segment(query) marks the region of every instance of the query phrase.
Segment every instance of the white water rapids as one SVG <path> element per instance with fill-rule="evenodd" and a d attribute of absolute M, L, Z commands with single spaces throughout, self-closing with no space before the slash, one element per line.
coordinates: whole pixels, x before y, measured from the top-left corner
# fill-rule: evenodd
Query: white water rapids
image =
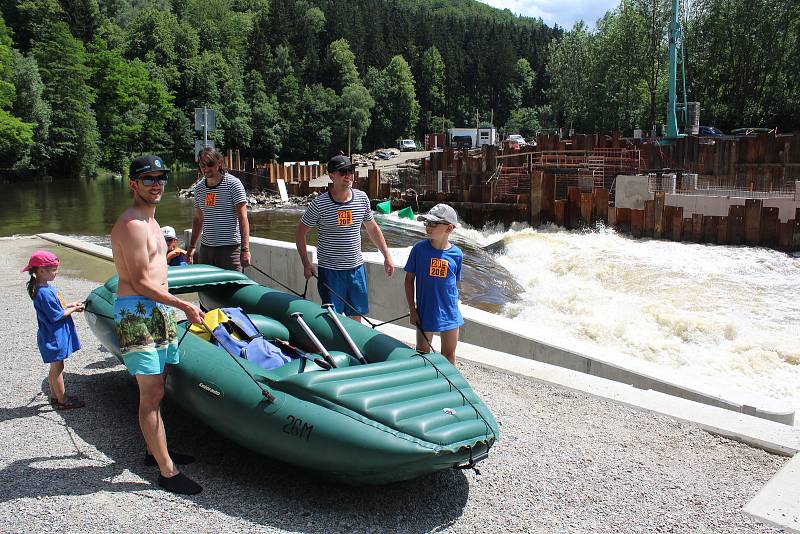
<path fill-rule="evenodd" d="M 496 256 L 496 262 L 506 268 L 524 288 L 519 300 L 504 306 L 501 314 L 531 324 L 528 334 L 537 339 L 619 363 L 638 358 L 671 368 L 681 375 L 713 384 L 735 387 L 790 402 L 800 414 L 800 259 L 777 251 L 759 248 L 702 245 L 655 240 L 636 240 L 607 229 L 593 232 L 568 231 L 550 226 L 532 229 L 519 226 L 503 233 L 458 229 L 461 234 L 484 244 L 504 236 L 506 251 Z"/>

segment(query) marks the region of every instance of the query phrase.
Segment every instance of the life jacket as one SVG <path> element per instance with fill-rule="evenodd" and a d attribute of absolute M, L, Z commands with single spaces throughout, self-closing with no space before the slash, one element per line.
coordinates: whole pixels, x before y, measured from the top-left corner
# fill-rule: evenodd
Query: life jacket
<path fill-rule="evenodd" d="M 245 313 L 239 308 L 223 308 L 206 313 L 206 319 L 212 319 L 214 326 L 205 321 L 217 343 L 230 354 L 241 357 L 265 369 L 273 369 L 292 361 L 292 356 L 286 353 L 277 346 L 267 341 Z M 210 338 L 201 325 L 193 325 L 190 329 L 205 338 Z"/>

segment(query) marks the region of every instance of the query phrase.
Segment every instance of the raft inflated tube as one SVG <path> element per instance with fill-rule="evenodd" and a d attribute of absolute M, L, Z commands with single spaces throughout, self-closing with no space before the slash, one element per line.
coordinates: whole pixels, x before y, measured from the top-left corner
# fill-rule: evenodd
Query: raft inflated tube
<path fill-rule="evenodd" d="M 414 213 L 411 207 L 407 207 L 402 209 L 397 212 L 398 217 L 402 218 L 406 218 L 410 220 L 414 220 Z"/>
<path fill-rule="evenodd" d="M 376 210 L 380 213 L 384 214 L 388 214 L 391 213 L 391 201 L 389 200 L 387 201 L 381 202 L 376 204 Z"/>

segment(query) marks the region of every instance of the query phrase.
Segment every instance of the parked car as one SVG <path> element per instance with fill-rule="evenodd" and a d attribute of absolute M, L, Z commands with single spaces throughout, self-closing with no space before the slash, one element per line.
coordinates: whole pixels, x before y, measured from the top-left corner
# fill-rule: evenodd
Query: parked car
<path fill-rule="evenodd" d="M 699 126 L 699 131 L 698 135 L 702 137 L 703 136 L 723 136 L 726 134 L 717 128 L 712 126 Z"/>
<path fill-rule="evenodd" d="M 527 146 L 527 143 L 522 135 L 518 134 L 509 134 L 504 143 L 505 147 L 513 150 L 517 150 L 526 146 Z"/>
<path fill-rule="evenodd" d="M 402 139 L 399 143 L 398 148 L 402 151 L 416 151 L 417 147 L 415 141 L 411 139 Z"/>
<path fill-rule="evenodd" d="M 453 136 L 451 143 L 452 147 L 458 149 L 472 149 L 472 136 Z"/>

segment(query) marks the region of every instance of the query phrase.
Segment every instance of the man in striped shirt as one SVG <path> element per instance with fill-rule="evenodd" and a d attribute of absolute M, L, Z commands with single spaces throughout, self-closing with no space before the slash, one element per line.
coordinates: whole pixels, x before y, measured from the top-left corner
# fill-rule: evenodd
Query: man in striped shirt
<path fill-rule="evenodd" d="M 390 277 L 394 271 L 394 265 L 383 235 L 373 216 L 368 197 L 364 192 L 353 188 L 354 167 L 349 158 L 340 155 L 332 158 L 328 163 L 328 173 L 333 185 L 328 192 L 321 194 L 309 204 L 298 225 L 295 236 L 297 249 L 303 264 L 305 277 L 317 276 L 319 293 L 323 303 L 332 303 L 337 313 L 344 313 L 356 321 L 369 312 L 365 270 L 361 253 L 361 228 L 363 224 L 370 239 L 383 255 L 385 273 Z M 314 267 L 308 258 L 306 236 L 313 226 L 318 228 L 318 270 Z"/>
<path fill-rule="evenodd" d="M 249 238 L 249 223 L 247 215 L 247 202 L 244 186 L 238 178 L 226 172 L 222 154 L 213 147 L 205 147 L 200 151 L 198 160 L 200 169 L 204 176 L 203 180 L 198 181 L 194 188 L 195 209 L 193 218 L 191 243 L 187 253 L 189 263 L 193 263 L 193 257 L 196 243 L 202 232 L 201 246 L 198 257 L 198 263 L 213 265 L 226 269 L 239 271 L 250 265 Z"/>

